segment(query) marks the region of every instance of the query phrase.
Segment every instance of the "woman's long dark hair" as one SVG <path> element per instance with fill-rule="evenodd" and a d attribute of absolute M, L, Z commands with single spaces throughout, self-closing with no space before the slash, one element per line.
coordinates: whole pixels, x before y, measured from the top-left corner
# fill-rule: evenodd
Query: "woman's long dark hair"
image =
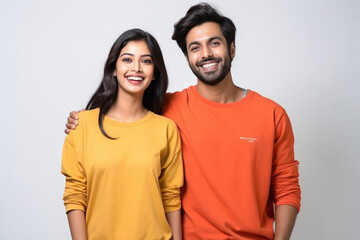
<path fill-rule="evenodd" d="M 130 29 L 120 35 L 113 45 L 109 53 L 104 69 L 104 74 L 100 85 L 89 101 L 86 107 L 87 110 L 98 108 L 100 109 L 98 120 L 98 123 L 101 131 L 107 138 L 114 139 L 106 133 L 103 127 L 103 120 L 105 115 L 116 101 L 118 92 L 118 82 L 114 74 L 116 67 L 116 63 L 119 57 L 121 50 L 131 41 L 144 40 L 146 43 L 150 51 L 154 65 L 154 79 L 147 88 L 144 93 L 142 102 L 145 108 L 158 114 L 161 114 L 165 96 L 168 85 L 168 77 L 162 53 L 158 43 L 152 35 L 140 29 Z"/>

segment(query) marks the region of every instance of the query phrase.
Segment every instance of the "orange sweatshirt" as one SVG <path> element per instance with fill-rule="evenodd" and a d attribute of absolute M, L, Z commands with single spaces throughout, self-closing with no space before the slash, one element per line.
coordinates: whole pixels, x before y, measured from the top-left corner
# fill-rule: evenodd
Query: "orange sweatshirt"
<path fill-rule="evenodd" d="M 185 177 L 185 184 L 182 190 L 183 224 L 184 240 L 207 239 L 273 239 L 274 207 L 284 204 L 288 204 L 300 209 L 300 188 L 298 182 L 298 163 L 294 158 L 294 137 L 289 119 L 284 109 L 274 102 L 261 96 L 253 91 L 249 91 L 245 98 L 235 103 L 225 104 L 216 103 L 203 98 L 197 91 L 197 87 L 193 86 L 180 92 L 167 95 L 167 104 L 164 115 L 172 119 L 177 123 L 182 140 Z"/>

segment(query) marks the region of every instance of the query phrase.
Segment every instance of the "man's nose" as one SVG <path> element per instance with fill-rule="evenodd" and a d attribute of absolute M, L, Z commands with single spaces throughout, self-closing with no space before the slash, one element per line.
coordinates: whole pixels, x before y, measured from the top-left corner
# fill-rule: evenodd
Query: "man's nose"
<path fill-rule="evenodd" d="M 202 52 L 202 58 L 206 59 L 205 58 L 213 57 L 213 53 L 211 47 L 207 46 L 205 47 L 203 47 Z"/>

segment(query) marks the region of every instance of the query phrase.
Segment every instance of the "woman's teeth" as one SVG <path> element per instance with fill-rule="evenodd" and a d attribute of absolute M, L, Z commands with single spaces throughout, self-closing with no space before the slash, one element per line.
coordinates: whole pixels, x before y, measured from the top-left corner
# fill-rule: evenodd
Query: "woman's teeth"
<path fill-rule="evenodd" d="M 141 77 L 140 77 L 128 77 L 128 80 L 137 81 L 141 81 L 145 79 Z"/>

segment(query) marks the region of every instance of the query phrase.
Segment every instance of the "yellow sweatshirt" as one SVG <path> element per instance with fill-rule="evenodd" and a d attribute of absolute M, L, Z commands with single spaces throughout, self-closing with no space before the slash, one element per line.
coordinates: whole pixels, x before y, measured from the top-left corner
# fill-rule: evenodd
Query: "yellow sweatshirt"
<path fill-rule="evenodd" d="M 129 240 L 136 239 L 171 239 L 171 231 L 164 214 L 181 208 L 179 188 L 183 185 L 183 173 L 180 137 L 175 123 L 169 119 L 150 112 L 142 119 L 131 123 L 124 123 L 113 120 L 107 117 L 104 118 L 104 127 L 109 136 L 118 138 L 114 140 L 106 138 L 101 132 L 98 125 L 99 108 L 79 113 L 79 126 L 66 137 L 63 149 L 62 164 L 62 172 L 66 178 L 66 185 L 63 197 L 67 212 L 75 209 L 85 211 L 88 239 L 125 239 Z"/>

